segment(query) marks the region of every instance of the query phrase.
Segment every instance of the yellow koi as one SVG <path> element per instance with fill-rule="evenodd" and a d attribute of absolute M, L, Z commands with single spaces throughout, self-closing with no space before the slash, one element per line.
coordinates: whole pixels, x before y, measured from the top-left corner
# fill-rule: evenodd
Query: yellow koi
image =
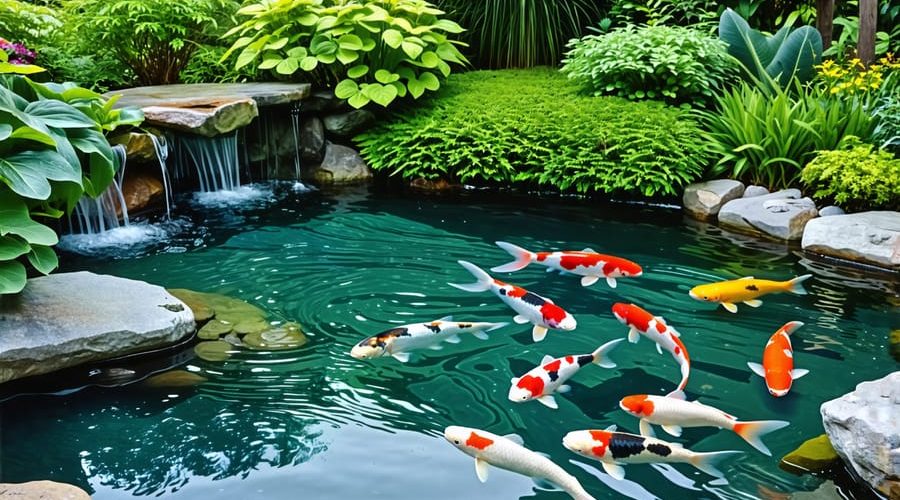
<path fill-rule="evenodd" d="M 740 302 L 752 307 L 759 307 L 763 302 L 756 297 L 775 292 L 789 292 L 804 296 L 806 292 L 801 283 L 810 278 L 812 274 L 806 274 L 787 281 L 776 281 L 757 279 L 751 277 L 700 285 L 691 289 L 689 295 L 696 300 L 720 303 L 728 312 L 737 313 L 736 303 Z"/>

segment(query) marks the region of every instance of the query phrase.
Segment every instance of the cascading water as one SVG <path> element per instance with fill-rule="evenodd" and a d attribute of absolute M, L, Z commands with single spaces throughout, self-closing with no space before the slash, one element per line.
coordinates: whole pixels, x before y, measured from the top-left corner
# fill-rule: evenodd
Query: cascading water
<path fill-rule="evenodd" d="M 167 220 L 171 219 L 171 208 L 173 195 L 172 186 L 170 181 L 166 162 L 168 158 L 169 154 L 168 142 L 164 136 L 157 136 L 151 133 L 149 135 L 158 159 L 164 191 L 166 216 Z"/>
<path fill-rule="evenodd" d="M 300 147 L 300 103 L 296 102 L 292 104 L 290 113 L 293 136 L 294 152 L 295 176 L 296 174 L 295 180 L 299 182 L 301 178 Z"/>
<path fill-rule="evenodd" d="M 185 178 L 188 170 L 188 163 L 193 165 L 194 171 L 199 182 L 200 191 L 206 193 L 225 190 L 232 191 L 240 187 L 240 167 L 236 132 L 210 138 L 197 135 L 181 134 L 174 136 L 177 151 L 175 170 L 177 179 Z"/>
<path fill-rule="evenodd" d="M 79 200 L 69 220 L 70 234 L 97 234 L 114 228 L 125 227 L 129 226 L 129 217 L 122 189 L 126 165 L 125 146 L 117 145 L 112 148 L 119 167 L 111 185 L 98 198 L 83 197 Z"/>

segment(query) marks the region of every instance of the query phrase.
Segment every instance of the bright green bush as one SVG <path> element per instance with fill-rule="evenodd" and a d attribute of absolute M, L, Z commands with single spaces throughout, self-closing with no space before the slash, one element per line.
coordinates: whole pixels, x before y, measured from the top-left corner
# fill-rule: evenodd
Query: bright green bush
<path fill-rule="evenodd" d="M 861 143 L 855 138 L 848 138 L 843 149 L 818 152 L 817 156 L 802 170 L 802 181 L 808 186 L 815 189 L 814 197 L 833 199 L 836 204 L 853 209 L 878 208 L 895 209 L 900 208 L 900 159 L 894 158 L 892 154 L 874 148 L 870 145 Z"/>
<path fill-rule="evenodd" d="M 33 48 L 62 25 L 55 10 L 49 7 L 16 0 L 0 0 L 0 36 L 14 42 L 21 42 Z"/>
<path fill-rule="evenodd" d="M 306 74 L 311 81 L 320 85 L 338 82 L 333 90 L 337 97 L 347 100 L 352 107 L 360 108 L 371 102 L 384 106 L 408 94 L 417 99 L 427 90 L 436 91 L 440 86 L 439 75 L 448 76 L 452 70 L 449 63 L 466 64 L 466 59 L 447 36 L 464 31 L 457 23 L 440 17 L 444 13 L 424 0 L 267 0 L 246 5 L 237 13 L 251 18 L 230 31 L 227 35 L 241 34 L 222 59 L 237 53 L 235 68 L 239 69 L 259 59 L 258 69 L 272 69 L 280 75 Z"/>
<path fill-rule="evenodd" d="M 538 184 L 576 192 L 630 192 L 647 196 L 679 194 L 679 187 L 697 178 L 702 172 L 706 162 L 705 148 L 698 129 L 686 113 L 658 102 L 633 102 L 614 97 L 586 97 L 559 72 L 546 69 L 529 70 L 480 71 L 451 76 L 438 95 L 416 108 L 403 110 L 374 129 L 356 138 L 363 156 L 372 168 L 408 178 L 420 177 L 478 184 Z"/>
<path fill-rule="evenodd" d="M 877 102 L 877 106 L 873 109 L 873 115 L 876 121 L 876 125 L 872 134 L 872 141 L 881 148 L 888 150 L 896 154 L 900 154 L 900 93 L 892 95 L 887 95 Z"/>
<path fill-rule="evenodd" d="M 590 35 L 569 42 L 570 50 L 563 61 L 562 71 L 593 95 L 616 95 L 633 99 L 663 99 L 674 102 L 686 102 L 711 98 L 735 70 L 736 66 L 726 52 L 723 44 L 714 38 L 689 28 L 662 26 L 650 26 L 638 27 L 631 25 L 602 35 Z"/>

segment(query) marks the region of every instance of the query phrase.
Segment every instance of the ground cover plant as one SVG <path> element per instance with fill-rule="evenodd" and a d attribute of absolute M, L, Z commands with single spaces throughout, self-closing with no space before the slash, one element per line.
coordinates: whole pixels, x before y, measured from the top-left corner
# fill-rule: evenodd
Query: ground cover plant
<path fill-rule="evenodd" d="M 658 102 L 634 102 L 615 97 L 591 97 L 580 94 L 578 88 L 557 71 L 543 68 L 531 70 L 480 71 L 451 76 L 437 96 L 421 106 L 402 110 L 374 129 L 356 138 L 363 156 L 372 168 L 408 178 L 440 179 L 478 184 L 519 184 L 548 186 L 564 191 L 613 193 L 620 192 L 638 193 L 645 196 L 678 195 L 680 187 L 697 178 L 705 167 L 705 149 L 694 121 L 683 111 Z"/>

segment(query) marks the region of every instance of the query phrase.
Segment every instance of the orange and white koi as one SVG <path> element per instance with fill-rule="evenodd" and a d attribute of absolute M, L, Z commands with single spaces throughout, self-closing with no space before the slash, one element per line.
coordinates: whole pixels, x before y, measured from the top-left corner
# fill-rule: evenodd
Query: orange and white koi
<path fill-rule="evenodd" d="M 459 284 L 449 283 L 452 287 L 471 292 L 491 291 L 518 314 L 512 319 L 519 324 L 532 323 L 534 326 L 532 332 L 533 340 L 537 342 L 544 339 L 548 329 L 574 330 L 577 325 L 575 318 L 559 306 L 555 305 L 552 300 L 542 297 L 523 288 L 494 279 L 484 271 L 470 262 L 461 260 L 457 262 L 479 280 L 470 284 Z"/>
<path fill-rule="evenodd" d="M 548 458 L 524 447 L 522 438 L 514 434 L 500 436 L 481 430 L 457 426 L 448 426 L 444 432 L 445 439 L 458 449 L 475 459 L 476 475 L 481 482 L 485 482 L 489 474 L 489 465 L 491 465 L 530 477 L 538 483 L 547 482 L 560 488 L 577 500 L 591 500 L 595 499 L 582 486 L 576 478 L 554 463 Z"/>
<path fill-rule="evenodd" d="M 751 277 L 700 285 L 696 286 L 689 291 L 689 295 L 695 300 L 720 303 L 728 312 L 736 313 L 738 309 L 736 303 L 741 302 L 751 307 L 758 307 L 762 305 L 762 301 L 756 298 L 774 292 L 788 292 L 800 295 L 807 295 L 802 283 L 813 275 L 807 274 L 782 282 L 758 279 Z"/>
<path fill-rule="evenodd" d="M 623 480 L 626 474 L 621 464 L 670 463 L 687 463 L 708 474 L 720 478 L 725 475 L 715 466 L 719 461 L 743 452 L 737 451 L 695 452 L 687 449 L 678 443 L 671 443 L 651 437 L 615 431 L 616 426 L 611 426 L 604 430 L 582 430 L 569 432 L 563 439 L 563 445 L 569 450 L 585 457 L 600 461 L 607 474 L 618 480 Z"/>
<path fill-rule="evenodd" d="M 464 333 L 469 333 L 480 339 L 484 340 L 488 338 L 486 333 L 506 326 L 509 323 L 469 322 L 453 322 L 451 315 L 431 322 L 410 324 L 396 327 L 366 338 L 354 346 L 349 354 L 356 359 L 367 359 L 385 356 L 391 356 L 402 362 L 408 362 L 411 351 L 428 348 L 434 350 L 442 350 L 442 341 L 454 344 L 461 341 L 459 334 Z"/>
<path fill-rule="evenodd" d="M 690 359 L 686 348 L 680 338 L 680 333 L 672 327 L 668 325 L 662 317 L 654 316 L 642 308 L 633 304 L 615 303 L 612 307 L 613 314 L 619 321 L 629 327 L 628 338 L 629 342 L 636 343 L 642 335 L 656 343 L 657 350 L 660 354 L 666 349 L 679 364 L 682 378 L 676 390 L 684 390 L 690 374 Z"/>
<path fill-rule="evenodd" d="M 641 435 L 653 437 L 654 433 L 651 424 L 661 425 L 664 431 L 674 436 L 680 436 L 683 427 L 701 427 L 710 426 L 732 430 L 752 446 L 766 455 L 771 456 L 771 452 L 761 440 L 761 436 L 790 425 L 784 421 L 738 421 L 737 418 L 713 407 L 705 405 L 697 401 L 686 402 L 684 392 L 676 391 L 666 396 L 659 396 L 642 394 L 627 396 L 620 401 L 620 407 L 625 411 L 639 418 Z"/>
<path fill-rule="evenodd" d="M 793 363 L 793 351 L 789 335 L 805 324 L 796 320 L 783 325 L 769 340 L 764 350 L 762 365 L 751 362 L 747 363 L 751 370 L 764 378 L 769 393 L 776 397 L 782 397 L 790 391 L 793 381 L 809 373 L 807 369 L 795 369 Z"/>
<path fill-rule="evenodd" d="M 616 278 L 633 277 L 638 277 L 642 275 L 642 268 L 638 264 L 626 259 L 610 255 L 600 254 L 589 248 L 579 251 L 531 252 L 513 244 L 497 240 L 497 245 L 515 257 L 515 261 L 490 269 L 494 272 L 510 272 L 517 271 L 526 267 L 533 262 L 546 266 L 548 272 L 555 270 L 565 273 L 570 273 L 581 276 L 581 284 L 586 287 L 592 285 L 601 278 L 605 278 L 611 289 L 617 286 Z"/>
<path fill-rule="evenodd" d="M 589 364 L 596 364 L 605 368 L 613 368 L 617 365 L 608 358 L 608 353 L 625 339 L 617 339 L 606 343 L 598 348 L 592 354 L 573 355 L 557 358 L 547 355 L 542 359 L 541 364 L 520 377 L 512 378 L 508 397 L 510 401 L 520 403 L 535 399 L 549 408 L 558 409 L 553 393 L 568 393 L 572 389 L 564 383 L 573 376 L 583 367 Z"/>

